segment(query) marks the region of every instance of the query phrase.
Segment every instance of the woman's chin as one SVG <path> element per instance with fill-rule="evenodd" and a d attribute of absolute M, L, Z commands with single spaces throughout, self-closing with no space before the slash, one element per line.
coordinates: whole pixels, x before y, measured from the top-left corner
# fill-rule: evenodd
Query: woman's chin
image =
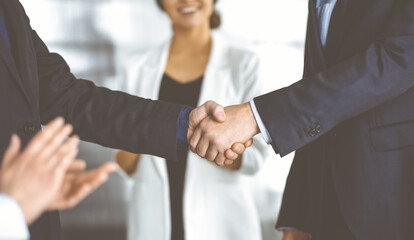
<path fill-rule="evenodd" d="M 183 23 L 175 23 L 174 26 L 179 29 L 188 31 L 200 28 L 201 27 L 203 27 L 203 24 L 197 21 L 187 21 Z"/>

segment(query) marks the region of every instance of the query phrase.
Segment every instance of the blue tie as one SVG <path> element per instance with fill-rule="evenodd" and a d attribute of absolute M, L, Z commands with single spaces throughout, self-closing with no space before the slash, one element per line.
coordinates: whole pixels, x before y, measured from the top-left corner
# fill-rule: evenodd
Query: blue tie
<path fill-rule="evenodd" d="M 10 49 L 10 40 L 8 36 L 5 20 L 3 11 L 0 6 L 0 32 L 6 42 L 9 49 Z"/>

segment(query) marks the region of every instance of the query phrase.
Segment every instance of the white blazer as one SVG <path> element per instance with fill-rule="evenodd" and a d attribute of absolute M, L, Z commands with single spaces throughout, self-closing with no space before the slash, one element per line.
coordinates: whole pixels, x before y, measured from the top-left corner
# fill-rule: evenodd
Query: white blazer
<path fill-rule="evenodd" d="M 242 168 L 238 171 L 233 171 L 221 168 L 205 160 L 190 152 L 188 158 L 183 198 L 184 224 L 186 240 L 257 240 L 262 239 L 261 223 L 251 190 L 254 185 L 255 175 L 260 169 L 268 155 L 267 146 L 260 135 L 254 142 L 254 146 L 246 151 L 243 156 Z M 170 240 L 171 225 L 168 176 L 165 159 L 147 155 L 143 155 L 133 178 L 133 187 L 129 209 L 128 232 L 129 240 Z M 229 46 L 226 42 L 214 35 L 211 56 L 204 76 L 199 99 L 199 104 L 213 100 L 225 106 L 247 102 L 263 92 L 258 76 L 258 58 L 250 52 Z M 136 54 L 127 64 L 127 69 L 122 90 L 134 95 L 153 99 L 157 99 L 169 52 L 170 41 L 157 48 Z"/>

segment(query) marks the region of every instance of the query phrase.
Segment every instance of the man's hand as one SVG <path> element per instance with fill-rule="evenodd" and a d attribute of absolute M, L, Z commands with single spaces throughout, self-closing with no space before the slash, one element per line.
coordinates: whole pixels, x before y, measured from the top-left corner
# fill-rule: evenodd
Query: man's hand
<path fill-rule="evenodd" d="M 52 201 L 48 206 L 48 210 L 62 210 L 74 207 L 87 196 L 107 180 L 109 175 L 117 169 L 116 165 L 113 163 L 106 163 L 98 168 L 85 172 L 84 170 L 86 166 L 85 162 L 78 160 L 72 163 L 67 172 L 65 176 L 62 184 L 59 190 Z"/>
<path fill-rule="evenodd" d="M 78 143 L 79 141 L 77 137 L 66 139 L 72 133 L 72 127 L 64 123 L 63 118 L 57 118 L 49 124 L 43 132 L 39 132 L 22 152 L 20 152 L 20 140 L 17 135 L 13 135 L 10 144 L 5 153 L 1 167 L 0 174 L 0 192 L 7 194 L 18 202 L 22 210 L 28 224 L 32 223 L 47 207 L 56 194 L 61 185 L 68 167 L 76 156 Z"/>
<path fill-rule="evenodd" d="M 208 117 L 213 117 L 214 120 L 218 122 L 224 122 L 226 119 L 226 115 L 223 107 L 213 101 L 208 101 L 191 112 L 189 118 L 189 127 L 187 135 L 187 139 L 189 143 L 191 138 L 194 132 L 197 127 L 201 122 L 203 120 Z"/>
<path fill-rule="evenodd" d="M 243 152 L 245 148 L 251 145 L 253 136 L 260 132 L 249 103 L 232 106 L 225 108 L 226 117 L 225 121 L 218 122 L 211 117 L 207 117 L 199 123 L 197 127 L 189 138 L 190 149 L 201 157 L 205 158 L 210 161 L 214 161 L 221 166 L 231 164 L 233 160 L 237 158 L 239 154 Z"/>

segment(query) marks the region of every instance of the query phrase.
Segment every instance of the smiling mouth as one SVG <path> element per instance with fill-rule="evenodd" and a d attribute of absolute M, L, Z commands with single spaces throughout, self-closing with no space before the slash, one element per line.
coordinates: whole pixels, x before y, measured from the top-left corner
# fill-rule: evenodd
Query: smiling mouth
<path fill-rule="evenodd" d="M 184 8 L 180 8 L 179 11 L 181 14 L 192 14 L 196 12 L 197 12 L 198 8 L 196 7 L 186 7 Z"/>

